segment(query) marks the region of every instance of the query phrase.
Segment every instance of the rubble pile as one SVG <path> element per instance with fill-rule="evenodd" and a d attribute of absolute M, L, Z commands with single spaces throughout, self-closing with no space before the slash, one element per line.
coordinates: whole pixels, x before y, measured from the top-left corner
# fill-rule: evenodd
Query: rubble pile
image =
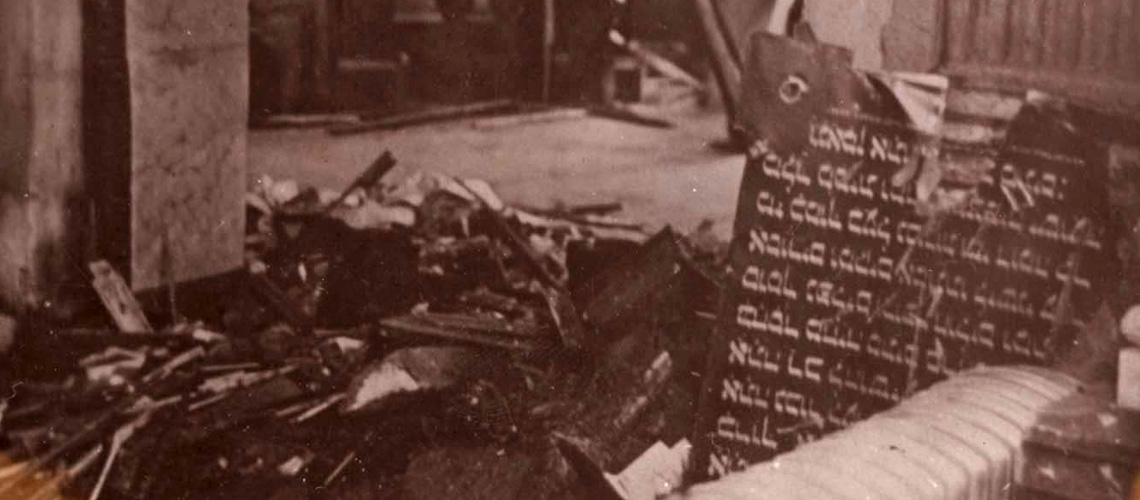
<path fill-rule="evenodd" d="M 723 251 L 700 233 L 690 241 L 667 228 L 651 238 L 640 226 L 613 216 L 621 205 L 525 209 L 506 205 L 486 183 L 419 171 L 394 179 L 395 160 L 386 152 L 342 193 L 328 192 L 263 177 L 247 197 L 247 268 L 229 288 L 206 298 L 218 304 L 216 318 L 183 318 L 177 305 L 200 300 L 169 293 L 169 320 L 118 321 L 132 308 L 114 308 L 95 324 L 30 332 L 13 359 L 52 360 L 13 369 L 14 390 L 0 402 L 0 498 L 441 498 L 558 498 L 627 496 L 607 472 L 619 471 L 660 440 L 670 447 L 688 435 L 718 288 L 709 273 Z M 157 325 L 154 331 L 129 331 L 123 324 Z"/>

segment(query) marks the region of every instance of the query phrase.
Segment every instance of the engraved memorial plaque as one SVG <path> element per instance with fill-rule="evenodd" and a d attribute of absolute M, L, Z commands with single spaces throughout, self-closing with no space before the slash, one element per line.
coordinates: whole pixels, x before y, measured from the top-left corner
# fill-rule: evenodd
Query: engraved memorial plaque
<path fill-rule="evenodd" d="M 1051 363 L 1100 303 L 1100 291 L 1111 261 L 1107 257 L 1107 201 L 1089 142 L 1066 124 L 1062 110 L 1027 103 L 1011 122 L 1001 124 L 1002 140 L 954 142 L 945 153 L 940 142 L 947 91 L 945 79 L 918 75 L 874 75 L 852 71 L 837 49 L 761 34 L 754 36 L 742 110 L 752 143 L 740 194 L 725 288 L 699 408 L 694 461 L 697 476 L 717 477 L 771 457 L 888 408 L 910 394 L 954 372 L 980 364 Z M 957 157 L 974 161 L 974 178 L 954 174 Z"/>

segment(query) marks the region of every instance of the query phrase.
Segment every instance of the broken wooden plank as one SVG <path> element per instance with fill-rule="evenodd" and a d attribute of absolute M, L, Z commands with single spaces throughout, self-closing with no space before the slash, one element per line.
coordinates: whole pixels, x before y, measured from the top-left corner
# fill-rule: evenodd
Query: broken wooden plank
<path fill-rule="evenodd" d="M 84 415 L 65 425 L 74 431 L 44 451 L 34 456 L 17 472 L 8 477 L 6 482 L 0 484 L 0 498 L 19 487 L 34 476 L 38 471 L 43 470 L 79 448 L 97 441 L 125 415 L 148 398 L 147 394 L 153 390 L 155 386 L 166 380 L 174 371 L 204 354 L 204 350 L 200 347 L 179 354 L 142 378 L 135 391 L 119 399 L 109 406 L 89 415 Z"/>
<path fill-rule="evenodd" d="M 328 113 L 324 114 L 279 114 L 255 120 L 251 124 L 252 128 L 265 129 L 288 129 L 321 128 L 332 126 L 361 123 L 359 115 L 351 113 Z"/>
<path fill-rule="evenodd" d="M 571 299 L 569 294 L 562 289 L 547 289 L 544 293 L 554 323 L 565 346 L 572 349 L 580 349 L 586 346 L 588 342 L 587 330 L 578 311 Z"/>
<path fill-rule="evenodd" d="M 325 208 L 326 213 L 340 205 L 355 189 L 366 189 L 376 184 L 389 172 L 396 167 L 397 163 L 390 151 L 384 151 L 370 166 L 348 185 L 336 199 Z"/>
<path fill-rule="evenodd" d="M 520 328 L 508 321 L 497 317 L 457 313 L 438 313 L 434 312 L 418 315 L 422 318 L 440 327 L 482 332 L 491 335 L 533 338 L 540 334 L 536 330 Z"/>
<path fill-rule="evenodd" d="M 114 463 L 126 442 L 140 429 L 149 423 L 150 413 L 143 413 L 134 420 L 121 427 L 113 434 L 108 450 L 103 467 L 93 490 L 89 497 L 89 500 L 98 500 Z"/>
<path fill-rule="evenodd" d="M 494 208 L 498 204 L 493 200 L 489 200 L 486 194 L 472 188 L 465 183 L 458 183 L 484 205 L 495 228 L 506 241 L 510 248 L 519 254 L 546 287 L 545 295 L 554 321 L 564 345 L 572 349 L 580 349 L 586 346 L 586 332 L 580 316 L 561 280 L 554 276 L 546 266 L 543 259 L 523 237 L 508 224 L 502 213 Z"/>
<path fill-rule="evenodd" d="M 512 100 L 494 100 L 471 104 L 445 107 L 351 124 L 340 125 L 329 128 L 328 132 L 333 135 L 349 135 L 381 130 L 390 130 L 410 126 L 468 117 L 498 112 L 502 112 L 517 108 L 518 104 Z"/>
<path fill-rule="evenodd" d="M 380 321 L 380 326 L 391 333 L 435 338 L 441 340 L 458 342 L 519 351 L 535 351 L 544 346 L 543 339 L 534 337 L 509 336 L 501 334 L 456 327 L 448 324 L 446 320 L 442 321 L 431 314 L 418 314 L 390 318 Z"/>
<path fill-rule="evenodd" d="M 62 491 L 69 486 L 95 464 L 96 460 L 103 451 L 103 445 L 98 445 L 84 454 L 65 470 L 57 472 L 54 477 L 37 491 L 27 498 L 27 500 L 64 500 L 68 498 Z"/>
<path fill-rule="evenodd" d="M 699 92 L 706 92 L 705 85 L 699 80 L 666 58 L 652 51 L 635 40 L 626 39 L 622 34 L 615 30 L 610 30 L 610 40 L 617 45 L 624 48 L 646 65 L 672 80 L 683 84 Z"/>
<path fill-rule="evenodd" d="M 614 105 L 608 106 L 597 106 L 589 108 L 589 114 L 595 116 L 654 128 L 665 129 L 670 129 L 675 126 L 672 122 L 663 119 L 645 115 L 632 110 Z"/>
<path fill-rule="evenodd" d="M 1050 492 L 1058 498 L 1073 499 L 1103 499 L 1126 498 L 1129 486 L 1134 485 L 1140 477 L 1140 413 L 1112 405 L 1108 399 L 1085 394 L 1075 394 L 1052 404 L 1040 412 L 1034 425 L 1026 432 L 1023 448 L 1024 457 L 1017 475 L 1019 485 Z"/>
<path fill-rule="evenodd" d="M 626 500 L 607 478 L 603 469 L 570 437 L 555 433 L 554 438 L 557 448 L 563 457 L 570 465 L 578 476 L 589 493 L 589 497 L 604 500 Z"/>
<path fill-rule="evenodd" d="M 623 203 L 619 202 L 605 202 L 607 203 L 586 204 L 571 206 L 565 211 L 573 215 L 592 215 L 603 216 L 622 211 L 624 207 Z"/>
<path fill-rule="evenodd" d="M 652 351 L 646 351 L 636 355 L 636 360 L 626 358 L 636 366 L 611 366 L 603 370 L 593 385 L 594 395 L 582 408 L 563 423 L 555 427 L 555 433 L 570 441 L 595 463 L 605 469 L 617 465 L 623 444 L 628 442 L 631 432 L 638 428 L 638 422 L 651 411 L 651 406 L 664 395 L 676 372 L 676 366 L 668 352 L 660 351 L 651 357 L 643 355 Z M 645 367 L 639 374 L 634 367 Z M 610 389 L 602 389 L 617 384 Z"/>
<path fill-rule="evenodd" d="M 667 290 L 685 269 L 684 257 L 671 228 L 666 227 L 642 247 L 638 254 L 602 273 L 575 290 L 575 295 L 582 307 L 584 319 L 594 327 L 603 327 L 637 310 L 652 296 Z"/>
<path fill-rule="evenodd" d="M 580 108 L 561 108 L 516 114 L 480 119 L 473 122 L 473 128 L 483 130 L 492 130 L 516 126 L 540 124 L 584 118 L 588 115 L 587 110 Z"/>
<path fill-rule="evenodd" d="M 537 253 L 527 240 L 522 237 L 507 221 L 501 213 L 489 208 L 486 212 L 495 229 L 511 250 L 520 256 L 539 281 L 545 285 L 558 288 L 562 287 L 561 281 L 547 268 L 542 256 Z"/>
<path fill-rule="evenodd" d="M 90 264 L 89 268 L 93 276 L 92 284 L 106 309 L 121 332 L 133 334 L 153 333 L 153 329 L 142 310 L 137 300 L 124 280 L 107 261 L 97 261 Z"/>
<path fill-rule="evenodd" d="M 1120 350 L 1118 356 L 1118 374 L 1116 399 L 1119 406 L 1140 413 L 1140 347 L 1127 347 Z"/>
<path fill-rule="evenodd" d="M 262 299 L 291 326 L 301 333 L 308 335 L 312 333 L 314 325 L 314 318 L 304 312 L 303 308 L 270 280 L 264 273 L 249 273 L 249 282 L 254 292 Z"/>
<path fill-rule="evenodd" d="M 184 427 L 180 428 L 176 441 L 182 444 L 196 443 L 223 432 L 262 418 L 286 405 L 297 401 L 310 394 L 295 382 L 288 377 L 274 377 L 262 383 L 239 389 L 230 396 L 200 412 L 189 416 Z"/>

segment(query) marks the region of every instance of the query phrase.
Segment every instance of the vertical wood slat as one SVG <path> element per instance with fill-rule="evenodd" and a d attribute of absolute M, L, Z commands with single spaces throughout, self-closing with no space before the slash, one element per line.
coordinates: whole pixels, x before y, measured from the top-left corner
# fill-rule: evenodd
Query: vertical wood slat
<path fill-rule="evenodd" d="M 1024 4 L 1025 20 L 1023 31 L 1025 35 L 1023 42 L 1025 46 L 1024 53 L 1020 62 L 1030 66 L 1035 66 L 1040 63 L 1043 44 L 1044 24 L 1045 13 L 1048 0 L 1022 0 L 1018 3 Z"/>
<path fill-rule="evenodd" d="M 1115 54 L 1117 46 L 1116 39 L 1123 33 L 1118 22 L 1117 23 L 1124 0 L 1102 0 L 1101 14 L 1097 29 L 1102 31 L 1099 44 L 1101 48 L 1097 62 L 1097 66 L 1105 73 L 1115 73 Z"/>
<path fill-rule="evenodd" d="M 1131 76 L 1135 77 L 1140 76 L 1140 32 L 1137 28 L 1140 24 L 1139 6 L 1136 1 L 1122 0 L 1117 23 L 1118 34 L 1117 39 L 1116 61 L 1115 65 L 1119 69 L 1118 75 L 1125 77 Z"/>
<path fill-rule="evenodd" d="M 1010 48 L 1006 59 L 1010 64 L 1020 65 L 1035 66 L 1040 63 L 1044 45 L 1045 20 L 1048 0 L 1013 0 L 1011 11 L 1011 20 L 1022 20 L 1021 22 L 1013 21 L 1009 23 L 1010 37 Z"/>
<path fill-rule="evenodd" d="M 1027 55 L 1032 44 L 1029 23 L 1025 22 L 1012 22 L 1009 26 L 1009 50 L 1007 54 L 1007 60 L 1014 64 L 1023 64 L 1028 57 Z M 1012 0 L 1010 11 L 1011 19 L 1028 19 L 1029 0 Z"/>
<path fill-rule="evenodd" d="M 947 12 L 946 40 L 950 62 L 964 62 L 968 60 L 972 48 L 973 32 L 973 13 L 976 9 L 975 4 L 977 0 L 948 0 L 946 4 Z"/>
<path fill-rule="evenodd" d="M 1081 2 L 1061 0 L 1055 0 L 1060 6 L 1059 12 L 1060 16 L 1058 39 L 1058 67 L 1062 69 L 1070 69 L 1076 66 L 1078 58 L 1080 33 L 1081 33 Z"/>
<path fill-rule="evenodd" d="M 978 28 L 975 40 L 975 50 L 983 55 L 983 62 L 995 64 L 1005 61 L 1008 45 L 1008 37 L 1010 20 L 1009 11 L 1010 0 L 981 0 L 979 4 L 977 24 Z"/>
<path fill-rule="evenodd" d="M 1135 53 L 1140 46 L 1137 42 L 1137 13 L 1139 0 L 947 0 L 945 4 L 946 56 L 948 65 L 971 63 L 1033 68 L 1075 69 L 1085 73 L 1105 73 L 1117 75 L 1132 75 L 1137 71 L 1140 59 Z"/>
<path fill-rule="evenodd" d="M 1059 3 L 1055 0 L 1044 0 L 1043 4 L 1041 61 L 1040 62 L 1043 67 L 1052 68 L 1058 67 L 1059 63 L 1060 37 L 1061 25 L 1064 21 L 1061 12 Z"/>
<path fill-rule="evenodd" d="M 944 0 L 942 8 L 944 19 L 942 38 L 945 48 L 939 68 L 948 74 L 968 79 L 972 85 L 1010 89 L 1037 88 L 1091 103 L 1140 109 L 1140 0 Z"/>
<path fill-rule="evenodd" d="M 1097 69 L 1096 65 L 1099 49 L 1098 42 L 1099 34 L 1097 33 L 1098 15 L 1100 0 L 1087 0 L 1079 2 L 1080 8 L 1080 17 L 1081 29 L 1079 34 L 1078 69 L 1087 73 L 1094 73 Z"/>

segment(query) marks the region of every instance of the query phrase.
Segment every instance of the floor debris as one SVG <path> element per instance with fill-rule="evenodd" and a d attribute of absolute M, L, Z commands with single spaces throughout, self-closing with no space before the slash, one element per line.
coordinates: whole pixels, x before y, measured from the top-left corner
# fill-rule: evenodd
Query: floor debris
<path fill-rule="evenodd" d="M 5 498 L 432 498 L 444 490 L 478 498 L 580 498 L 659 441 L 675 442 L 687 433 L 697 385 L 690 382 L 688 360 L 705 349 L 690 329 L 701 321 L 693 305 L 715 303 L 717 290 L 696 271 L 705 265 L 700 249 L 668 229 L 651 238 L 638 223 L 619 218 L 620 204 L 535 209 L 509 206 L 484 182 L 428 172 L 394 175 L 395 158 L 385 152 L 343 192 L 313 189 L 288 180 L 260 179 L 247 198 L 247 271 L 201 298 L 180 283 L 178 305 L 211 302 L 214 315 L 192 319 L 169 318 L 147 297 L 113 293 L 141 305 L 98 310 L 74 324 L 46 326 L 30 335 L 23 358 L 51 360 L 33 367 L 11 366 L 13 380 L 21 381 L 4 402 L 0 438 L 0 494 Z M 569 439 L 598 467 L 593 487 L 562 450 Z M 109 268 L 98 263 L 92 269 L 105 281 Z"/>

